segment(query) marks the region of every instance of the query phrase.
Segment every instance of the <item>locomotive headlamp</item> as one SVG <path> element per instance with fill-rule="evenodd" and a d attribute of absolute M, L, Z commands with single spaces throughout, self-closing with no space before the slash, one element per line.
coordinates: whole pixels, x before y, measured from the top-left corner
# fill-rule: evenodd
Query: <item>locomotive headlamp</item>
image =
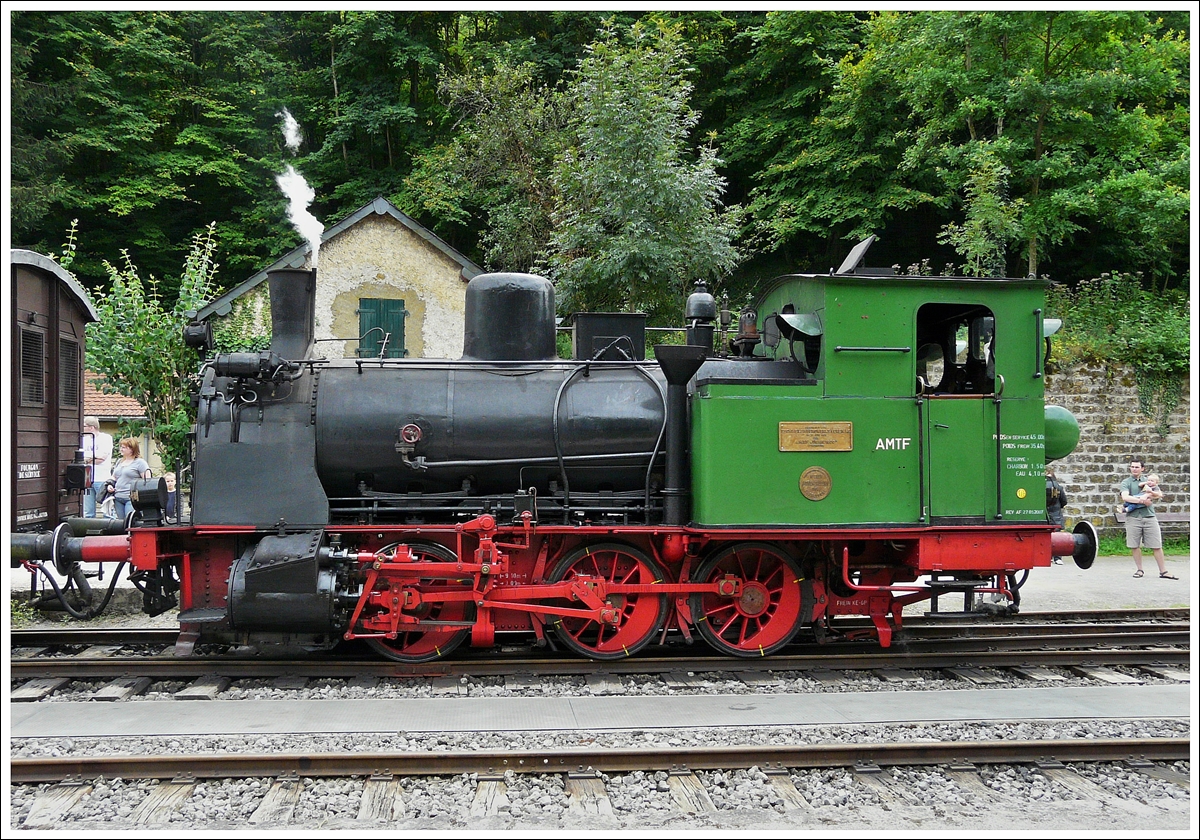
<path fill-rule="evenodd" d="M 168 504 L 168 492 L 166 478 L 161 477 L 139 480 L 134 482 L 130 491 L 130 500 L 135 513 L 135 519 L 142 525 L 161 525 L 164 511 Z"/>
<path fill-rule="evenodd" d="M 87 475 L 87 466 L 84 461 L 84 450 L 76 449 L 74 455 L 74 460 L 66 466 L 64 477 L 64 485 L 66 490 L 83 490 L 88 486 Z"/>

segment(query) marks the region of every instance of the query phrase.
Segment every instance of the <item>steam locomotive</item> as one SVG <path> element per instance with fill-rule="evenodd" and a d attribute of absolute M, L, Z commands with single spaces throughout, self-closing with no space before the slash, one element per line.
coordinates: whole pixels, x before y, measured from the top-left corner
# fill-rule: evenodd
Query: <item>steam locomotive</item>
<path fill-rule="evenodd" d="M 1086 569 L 1096 554 L 1096 532 L 1085 522 L 1068 534 L 1047 523 L 1043 491 L 1045 462 L 1068 455 L 1078 442 L 1079 427 L 1068 411 L 1043 404 L 1043 370 L 1057 322 L 1043 318 L 1044 282 L 1036 279 L 899 276 L 862 266 L 868 239 L 835 272 L 782 276 L 734 321 L 700 285 L 686 302 L 686 345 L 658 345 L 646 360 L 644 323 L 625 315 L 583 315 L 575 321 L 575 359 L 557 358 L 554 287 L 541 276 L 511 273 L 480 274 L 467 287 L 464 352 L 460 359 L 319 359 L 314 352 L 315 270 L 285 269 L 269 275 L 273 338 L 270 351 L 209 355 L 198 375 L 189 521 L 168 525 L 162 479 L 137 484 L 128 523 L 73 519 L 48 534 L 12 536 L 13 562 L 75 575 L 83 562 L 127 562 L 150 615 L 179 605 L 180 655 L 202 640 L 312 651 L 360 638 L 388 659 L 414 664 L 446 656 L 462 644 L 491 647 L 499 634 L 522 633 L 597 660 L 625 658 L 656 642 L 699 637 L 725 655 L 769 656 L 804 631 L 822 639 L 839 634 L 839 616 L 868 616 L 880 645 L 889 646 L 906 606 L 947 594 L 1014 593 L 1017 575 L 1066 555 Z M 207 324 L 194 324 L 184 334 L 192 346 L 212 347 Z"/>

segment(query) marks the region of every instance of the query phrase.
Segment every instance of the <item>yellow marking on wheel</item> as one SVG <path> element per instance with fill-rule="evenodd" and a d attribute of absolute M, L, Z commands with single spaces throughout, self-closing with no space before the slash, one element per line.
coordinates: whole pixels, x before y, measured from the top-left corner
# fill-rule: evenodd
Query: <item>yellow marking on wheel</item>
<path fill-rule="evenodd" d="M 628 647 L 623 644 L 622 643 L 622 648 L 624 652 L 627 657 L 631 655 L 627 648 Z"/>
<path fill-rule="evenodd" d="M 439 647 L 435 645 L 435 651 L 436 655 L 440 657 L 442 655 Z"/>
<path fill-rule="evenodd" d="M 762 646 L 760 644 L 759 646 L 760 656 L 765 657 L 765 652 Z"/>

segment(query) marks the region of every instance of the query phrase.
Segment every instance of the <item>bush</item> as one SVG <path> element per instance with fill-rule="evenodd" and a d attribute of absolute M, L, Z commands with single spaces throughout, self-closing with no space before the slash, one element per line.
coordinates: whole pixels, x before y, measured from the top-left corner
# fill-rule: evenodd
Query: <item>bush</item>
<path fill-rule="evenodd" d="M 1117 361 L 1133 368 L 1138 385 L 1139 407 L 1142 413 L 1153 421 L 1159 434 L 1165 436 L 1169 430 L 1169 415 L 1178 405 L 1182 395 L 1182 386 L 1190 368 L 1190 303 L 1185 290 L 1153 292 L 1143 288 L 1141 275 L 1114 273 L 1081 282 L 1074 290 L 1063 286 L 1053 286 L 1047 294 L 1047 314 L 1064 320 L 1064 327 L 1055 340 L 1055 358 L 1059 363 L 1092 362 L 1107 365 Z"/>

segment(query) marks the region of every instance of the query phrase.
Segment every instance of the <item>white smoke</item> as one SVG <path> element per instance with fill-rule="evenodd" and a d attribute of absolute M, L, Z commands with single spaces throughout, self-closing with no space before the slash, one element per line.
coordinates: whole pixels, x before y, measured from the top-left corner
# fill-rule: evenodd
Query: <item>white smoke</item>
<path fill-rule="evenodd" d="M 319 249 L 324 228 L 323 224 L 314 216 L 307 209 L 315 197 L 315 192 L 308 184 L 305 178 L 289 164 L 285 173 L 277 176 L 277 182 L 281 190 L 289 201 L 288 216 L 293 225 L 308 243 L 311 251 L 311 268 L 317 267 Z M 299 123 L 286 108 L 278 116 L 284 117 L 283 132 L 286 144 L 293 154 L 297 153 L 301 139 L 301 135 Z"/>
<path fill-rule="evenodd" d="M 297 154 L 302 138 L 298 121 L 291 114 L 285 107 L 281 112 L 277 113 L 276 116 L 282 116 L 284 120 L 283 128 L 283 132 L 286 144 L 291 151 L 293 155 Z"/>
<path fill-rule="evenodd" d="M 323 224 L 306 209 L 315 197 L 315 192 L 307 183 L 304 177 L 295 170 L 292 166 L 288 165 L 286 172 L 277 176 L 277 182 L 284 195 L 289 199 L 288 216 L 293 225 L 309 244 L 311 251 L 311 268 L 317 268 L 318 253 L 324 228 Z"/>

